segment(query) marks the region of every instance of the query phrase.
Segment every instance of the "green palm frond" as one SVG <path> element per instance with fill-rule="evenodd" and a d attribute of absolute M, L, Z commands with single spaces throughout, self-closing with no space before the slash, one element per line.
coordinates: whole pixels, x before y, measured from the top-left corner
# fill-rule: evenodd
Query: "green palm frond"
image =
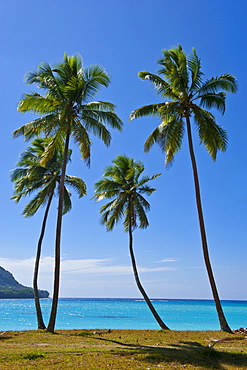
<path fill-rule="evenodd" d="M 161 125 L 154 129 L 153 131 L 146 140 L 144 146 L 144 151 L 145 153 L 149 152 L 152 146 L 158 141 L 158 137 L 160 136 L 160 127 L 162 124 Z"/>
<path fill-rule="evenodd" d="M 153 188 L 147 185 L 141 185 L 142 181 L 140 183 L 139 189 L 139 193 L 142 194 L 142 193 L 149 196 L 155 191 L 158 189 L 154 188 Z M 154 177 L 149 179 L 148 181 L 152 180 L 152 179 L 156 178 L 160 175 L 162 175 L 160 174 L 158 175 L 157 175 Z"/>
<path fill-rule="evenodd" d="M 200 140 L 204 145 L 213 160 L 216 160 L 218 150 L 225 151 L 227 146 L 227 136 L 226 132 L 222 127 L 217 124 L 213 115 L 209 112 L 198 107 L 194 107 L 193 111 L 196 124 L 197 124 L 198 133 Z"/>
<path fill-rule="evenodd" d="M 28 111 L 32 113 L 43 115 L 49 114 L 51 113 L 58 112 L 60 109 L 61 104 L 58 100 L 50 99 L 46 97 L 44 97 L 39 94 L 35 92 L 29 94 L 25 94 L 19 104 L 17 109 L 22 113 L 24 113 Z"/>
<path fill-rule="evenodd" d="M 156 142 L 161 149 L 166 153 L 166 165 L 171 164 L 175 155 L 180 149 L 184 133 L 184 124 L 182 119 L 173 119 L 168 122 L 164 121 L 153 131 L 144 144 L 144 148 L 145 152 L 149 151 L 151 147 Z"/>
<path fill-rule="evenodd" d="M 71 76 L 68 80 L 66 84 L 62 85 L 61 88 L 63 95 L 64 99 L 68 101 L 73 101 L 77 102 L 81 100 L 81 96 L 83 95 L 84 84 L 83 81 L 78 80 L 77 76 Z"/>
<path fill-rule="evenodd" d="M 109 102 L 101 101 L 93 101 L 81 106 L 82 110 L 86 108 L 87 109 L 98 111 L 100 110 L 108 112 L 114 112 L 114 110 L 116 107 L 115 105 Z M 122 127 L 122 124 L 121 125 Z"/>
<path fill-rule="evenodd" d="M 192 92 L 197 91 L 200 87 L 202 83 L 202 76 L 204 75 L 202 71 L 201 70 L 201 63 L 194 48 L 192 50 L 192 54 L 189 56 L 188 61 L 188 70 L 190 71 L 191 75 L 191 82 L 190 89 L 188 89 Z"/>
<path fill-rule="evenodd" d="M 160 106 L 159 111 L 159 116 L 161 117 L 162 121 L 169 121 L 176 118 L 178 120 L 180 120 L 182 115 L 183 115 L 183 110 L 181 106 L 183 104 L 179 101 L 175 101 L 177 102 L 165 102 Z"/>
<path fill-rule="evenodd" d="M 146 200 L 142 194 L 149 195 L 155 191 L 157 190 L 153 188 L 151 189 L 147 186 L 145 187 L 141 187 L 141 188 L 137 195 L 137 200 L 136 204 L 140 204 L 143 210 L 142 212 L 149 211 L 150 209 L 150 203 Z M 152 190 L 151 192 L 149 191 Z"/>
<path fill-rule="evenodd" d="M 155 89 L 158 95 L 169 98 L 173 100 L 177 99 L 179 97 L 174 92 L 170 84 L 159 76 L 154 74 L 152 74 L 146 71 L 141 71 L 143 72 L 139 72 L 138 75 L 142 80 L 147 80 L 153 83 Z"/>
<path fill-rule="evenodd" d="M 84 197 L 82 196 L 86 195 L 86 183 L 80 178 L 75 176 L 67 175 L 65 177 L 65 184 L 70 186 L 78 195 L 79 198 Z"/>
<path fill-rule="evenodd" d="M 71 194 L 68 189 L 64 186 L 64 190 L 63 205 L 63 210 L 62 214 L 64 215 L 70 211 L 72 207 L 71 196 Z"/>
<path fill-rule="evenodd" d="M 147 228 L 149 225 L 148 219 L 146 215 L 145 211 L 140 201 L 137 202 L 136 201 L 134 205 L 135 213 L 139 221 L 139 228 Z M 147 208 L 146 209 L 147 211 Z"/>
<path fill-rule="evenodd" d="M 59 120 L 59 115 L 57 114 L 53 114 L 43 117 L 39 118 L 29 122 L 19 128 L 13 132 L 13 138 L 16 138 L 20 136 L 24 136 L 25 140 L 29 140 L 40 135 L 42 132 L 47 136 L 53 136 L 57 131 L 57 123 Z"/>
<path fill-rule="evenodd" d="M 200 99 L 200 106 L 204 108 L 208 108 L 209 109 L 214 107 L 223 114 L 224 114 L 226 107 L 226 103 L 225 105 L 226 99 L 226 95 L 224 92 L 221 92 L 217 93 L 211 93 L 205 94 L 201 96 L 200 95 L 196 98 Z"/>
<path fill-rule="evenodd" d="M 124 168 L 125 168 L 124 164 L 122 162 L 118 162 L 112 161 L 115 165 L 116 166 L 107 166 L 104 171 L 103 175 L 104 179 L 106 177 L 112 178 L 113 181 L 120 186 L 122 186 L 125 184 L 126 184 L 125 172 Z"/>
<path fill-rule="evenodd" d="M 23 177 L 27 175 L 27 170 L 23 168 L 17 168 L 13 170 L 11 170 L 10 175 L 10 180 L 13 182 L 18 182 L 16 181 Z"/>
<path fill-rule="evenodd" d="M 81 124 L 80 120 L 74 120 L 72 123 L 72 135 L 75 142 L 78 145 L 81 155 L 82 158 L 89 167 L 90 164 L 91 147 L 92 143 L 88 133 L 85 127 Z"/>
<path fill-rule="evenodd" d="M 108 86 L 110 82 L 110 78 L 108 74 L 105 69 L 100 66 L 101 65 L 95 64 L 97 65 L 92 65 L 87 68 L 86 67 L 84 71 L 86 90 L 85 88 L 86 94 L 86 100 L 88 99 L 92 99 L 96 94 L 102 86 L 106 87 Z"/>
<path fill-rule="evenodd" d="M 47 92 L 47 97 L 50 96 L 54 96 L 52 97 L 59 100 L 64 98 L 63 97 L 60 87 L 56 78 L 54 75 L 53 71 L 47 62 L 42 62 L 38 67 L 36 71 L 33 71 L 26 73 L 25 78 L 26 83 L 30 85 L 33 84 Z"/>
<path fill-rule="evenodd" d="M 121 198 L 116 198 L 110 202 L 100 208 L 101 218 L 101 224 L 106 226 L 107 230 L 108 231 L 109 231 L 113 230 L 114 226 L 119 222 L 122 217 L 124 213 L 124 206 L 125 202 L 123 196 L 122 198 L 120 197 Z"/>
<path fill-rule="evenodd" d="M 107 178 L 105 178 L 105 179 L 97 181 L 95 184 L 95 189 L 96 194 L 91 198 L 94 199 L 97 201 L 104 199 L 111 198 L 116 196 L 120 193 L 122 188 L 122 184 L 115 181 L 115 178 L 114 180 Z"/>
<path fill-rule="evenodd" d="M 181 92 L 184 94 L 188 92 L 188 87 L 189 77 L 187 67 L 187 60 L 186 55 L 182 49 L 182 48 L 179 44 L 178 47 L 170 50 L 166 50 L 166 49 L 162 51 L 163 55 L 163 58 L 158 60 L 158 64 L 162 65 L 162 67 L 158 73 L 164 75 L 169 84 L 172 88 L 172 90 L 176 95 Z"/>
<path fill-rule="evenodd" d="M 62 165 L 63 157 L 64 145 L 63 138 L 60 131 L 59 131 L 52 137 L 48 137 L 46 140 L 46 145 L 42 153 L 40 153 L 39 162 L 42 166 L 51 168 L 51 170 L 56 171 L 57 168 L 60 170 Z M 51 167 L 54 162 L 57 162 L 57 167 L 56 169 L 56 165 L 54 168 Z M 71 154 L 71 150 L 68 155 L 68 159 L 69 161 Z"/>
<path fill-rule="evenodd" d="M 153 104 L 144 106 L 135 110 L 131 112 L 130 117 L 130 121 L 137 118 L 141 117 L 150 116 L 159 116 L 160 114 L 160 108 L 165 104 L 163 103 L 159 103 L 157 104 Z"/>
<path fill-rule="evenodd" d="M 228 92 L 235 93 L 237 90 L 237 82 L 235 76 L 228 74 L 223 74 L 223 75 L 215 77 L 210 78 L 212 79 L 207 80 L 203 83 L 201 87 L 198 91 L 198 95 L 202 95 L 210 93 L 216 93 L 220 91 L 218 90 L 222 90 Z"/>
<path fill-rule="evenodd" d="M 110 145 L 111 139 L 111 134 L 110 132 L 104 124 L 100 121 L 95 113 L 95 112 L 90 111 L 86 112 L 84 110 L 84 124 L 86 131 L 92 133 L 97 137 L 102 140 L 107 147 Z"/>
<path fill-rule="evenodd" d="M 28 202 L 23 211 L 22 214 L 25 217 L 32 217 L 37 211 L 40 207 L 46 203 L 48 199 L 50 194 L 54 192 L 54 187 L 52 186 L 48 186 L 41 190 L 40 190 L 34 198 Z"/>
<path fill-rule="evenodd" d="M 102 139 L 104 143 L 108 146 L 110 142 L 111 135 L 109 131 L 106 127 L 105 124 L 113 128 L 117 128 L 120 131 L 122 131 L 122 124 L 115 113 L 106 111 L 98 111 L 88 110 L 84 109 L 82 116 L 82 118 L 84 122 L 86 128 L 88 125 L 89 132 L 91 132 L 96 136 Z"/>

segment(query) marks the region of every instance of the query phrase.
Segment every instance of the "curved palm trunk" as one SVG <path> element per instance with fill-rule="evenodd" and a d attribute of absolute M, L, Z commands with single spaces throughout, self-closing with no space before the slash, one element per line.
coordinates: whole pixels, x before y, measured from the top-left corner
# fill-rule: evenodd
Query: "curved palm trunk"
<path fill-rule="evenodd" d="M 135 259 L 133 248 L 133 238 L 131 224 L 129 227 L 129 248 L 132 264 L 132 266 L 136 283 L 138 288 L 142 295 L 150 310 L 155 318 L 157 322 L 160 326 L 161 328 L 166 330 L 170 330 L 165 324 L 158 314 L 151 302 L 144 289 L 142 286 L 139 278 L 137 269 Z"/>
<path fill-rule="evenodd" d="M 46 329 L 43 319 L 40 303 L 38 292 L 38 283 L 37 285 L 39 267 L 41 251 L 42 243 L 44 236 L 46 225 L 48 215 L 53 196 L 52 192 L 49 197 L 42 224 L 42 226 L 40 236 L 38 241 L 36 257 L 34 270 L 33 283 L 34 297 L 36 310 L 36 314 L 38 326 L 38 329 Z"/>
<path fill-rule="evenodd" d="M 65 143 L 64 154 L 63 165 L 61 175 L 59 190 L 58 212 L 57 217 L 56 237 L 55 244 L 55 260 L 54 277 L 53 294 L 52 305 L 49 322 L 47 327 L 46 332 L 54 333 L 56 319 L 58 302 L 59 293 L 60 273 L 60 255 L 61 235 L 62 223 L 63 209 L 64 187 L 64 183 L 66 171 L 68 155 L 69 144 L 70 134 L 70 126 L 67 131 Z"/>
<path fill-rule="evenodd" d="M 232 332 L 227 322 L 222 308 L 217 289 L 209 256 L 204 220 L 201 199 L 199 181 L 197 167 L 194 153 L 189 115 L 187 113 L 186 119 L 188 138 L 189 148 L 192 165 L 196 198 L 197 209 L 199 221 L 203 253 L 205 263 L 212 292 L 215 303 L 218 316 L 220 324 L 221 330 L 226 332 L 233 333 Z"/>

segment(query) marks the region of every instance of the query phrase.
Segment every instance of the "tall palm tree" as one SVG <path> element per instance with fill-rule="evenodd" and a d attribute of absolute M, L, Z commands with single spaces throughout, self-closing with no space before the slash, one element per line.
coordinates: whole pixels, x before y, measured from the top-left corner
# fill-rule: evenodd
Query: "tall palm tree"
<path fill-rule="evenodd" d="M 113 128 L 122 129 L 123 123 L 114 111 L 115 107 L 112 103 L 101 101 L 91 101 L 102 86 L 109 86 L 110 78 L 106 71 L 100 65 L 95 65 L 88 67 L 83 67 L 81 55 L 77 54 L 72 56 L 65 54 L 63 61 L 52 68 L 46 63 L 42 63 L 36 71 L 30 72 L 26 75 L 26 82 L 29 84 L 34 84 L 39 88 L 44 90 L 44 95 L 34 92 L 24 95 L 18 107 L 19 112 L 32 112 L 41 116 L 41 117 L 27 123 L 15 131 L 12 136 L 16 137 L 22 135 L 27 139 L 31 138 L 42 133 L 46 136 L 54 136 L 53 145 L 51 145 L 44 160 L 45 161 L 51 156 L 57 141 L 65 141 L 63 162 L 59 192 L 55 247 L 55 259 L 54 280 L 53 297 L 50 318 L 46 331 L 54 333 L 57 311 L 59 293 L 60 271 L 60 252 L 62 221 L 64 184 L 68 154 L 69 143 L 71 136 L 78 146 L 82 157 L 88 165 L 90 162 L 90 155 L 91 141 L 89 135 L 91 133 L 102 139 L 107 146 L 110 145 L 111 135 L 105 124 Z"/>
<path fill-rule="evenodd" d="M 201 144 L 202 142 L 210 155 L 215 161 L 218 150 L 225 151 L 227 144 L 227 135 L 224 129 L 216 123 L 214 115 L 206 109 L 215 108 L 224 115 L 225 110 L 226 92 L 230 92 L 235 93 L 237 89 L 236 78 L 228 74 L 224 74 L 207 80 L 203 82 L 203 73 L 201 70 L 201 63 L 195 50 L 187 57 L 181 46 L 179 44 L 176 48 L 168 50 L 163 50 L 163 57 L 157 62 L 162 66 L 157 75 L 145 71 L 139 73 L 139 77 L 152 82 L 159 96 L 170 100 L 155 104 L 147 105 L 133 111 L 130 116 L 131 121 L 135 118 L 146 116 L 156 116 L 160 118 L 161 122 L 157 128 L 153 131 L 146 141 L 143 149 L 148 152 L 154 143 L 157 143 L 166 155 L 166 166 L 171 163 L 175 155 L 180 149 L 185 130 L 187 130 L 189 149 L 193 172 L 196 200 L 201 236 L 202 246 L 205 263 L 219 319 L 221 330 L 231 332 L 231 330 L 225 318 L 220 301 L 211 265 L 209 255 L 202 206 L 198 174 L 196 161 L 193 147 L 191 127 L 191 118 L 193 116 Z"/>
<path fill-rule="evenodd" d="M 34 215 L 42 205 L 46 205 L 39 238 L 38 241 L 35 262 L 33 280 L 33 285 L 38 329 L 46 329 L 43 318 L 39 299 L 38 288 L 38 278 L 41 250 L 46 227 L 47 219 L 52 200 L 56 191 L 59 186 L 61 175 L 61 169 L 63 157 L 63 147 L 57 148 L 45 166 L 40 164 L 41 159 L 44 155 L 47 148 L 52 142 L 52 138 L 36 138 L 26 150 L 21 155 L 20 159 L 17 164 L 15 169 L 11 173 L 11 179 L 14 183 L 14 196 L 10 199 L 14 199 L 18 203 L 22 197 L 30 196 L 35 193 L 34 198 L 28 202 L 22 213 L 26 217 L 30 217 Z M 66 186 L 69 186 L 78 193 L 79 198 L 86 194 L 86 185 L 82 179 L 74 176 L 66 175 L 65 180 L 63 206 L 63 214 L 67 213 L 71 208 L 70 192 Z M 71 157 L 71 149 L 68 156 Z"/>
<path fill-rule="evenodd" d="M 149 187 L 148 182 L 160 176 L 160 173 L 151 177 L 145 176 L 140 177 L 144 169 L 144 165 L 140 162 L 136 162 L 131 158 L 124 156 L 119 156 L 112 161 L 114 165 L 106 168 L 103 175 L 103 179 L 95 183 L 95 194 L 93 198 L 97 201 L 104 199 L 113 199 L 109 202 L 100 208 L 101 218 L 101 223 L 106 226 L 107 230 L 111 231 L 121 218 L 123 217 L 124 230 L 129 233 L 129 250 L 135 279 L 137 286 L 153 315 L 162 329 L 169 329 L 164 323 L 153 306 L 140 281 L 136 264 L 133 248 L 133 231 L 136 227 L 145 228 L 149 225 L 145 210 L 146 212 L 151 207 L 143 195 L 151 195 L 156 189 Z"/>

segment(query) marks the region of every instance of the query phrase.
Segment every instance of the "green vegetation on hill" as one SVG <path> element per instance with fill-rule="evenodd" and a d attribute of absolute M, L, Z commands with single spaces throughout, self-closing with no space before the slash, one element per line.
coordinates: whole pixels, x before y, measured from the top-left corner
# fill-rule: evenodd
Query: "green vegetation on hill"
<path fill-rule="evenodd" d="M 0 266 L 0 299 L 3 298 L 32 298 L 34 297 L 33 290 L 32 288 L 24 286 L 18 282 L 16 280 L 11 273 Z M 39 297 L 42 298 L 48 298 L 49 296 L 49 292 L 45 290 L 39 290 Z"/>

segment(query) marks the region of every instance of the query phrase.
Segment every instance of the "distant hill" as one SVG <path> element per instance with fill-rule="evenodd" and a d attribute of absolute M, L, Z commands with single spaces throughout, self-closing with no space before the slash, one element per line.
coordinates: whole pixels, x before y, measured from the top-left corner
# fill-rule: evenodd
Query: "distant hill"
<path fill-rule="evenodd" d="M 17 281 L 10 272 L 6 270 L 2 267 L 0 265 L 0 299 L 3 298 L 33 298 L 34 296 L 33 292 L 33 288 L 28 287 L 24 286 Z M 49 292 L 45 290 L 39 290 L 39 297 L 42 298 L 48 298 L 49 296 Z"/>

